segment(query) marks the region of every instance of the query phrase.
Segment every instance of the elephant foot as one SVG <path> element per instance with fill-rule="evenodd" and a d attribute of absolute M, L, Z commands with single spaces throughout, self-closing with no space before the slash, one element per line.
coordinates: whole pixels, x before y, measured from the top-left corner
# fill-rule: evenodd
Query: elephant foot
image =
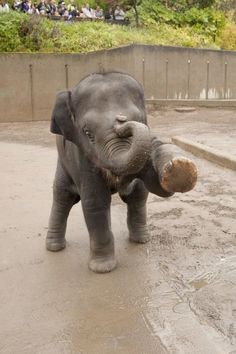
<path fill-rule="evenodd" d="M 89 269 L 96 273 L 106 273 L 110 272 L 114 269 L 116 268 L 117 263 L 115 258 L 112 256 L 104 257 L 106 256 L 102 257 L 91 257 L 90 261 L 89 262 Z"/>
<path fill-rule="evenodd" d="M 63 238 L 58 239 L 60 238 L 51 237 L 47 236 L 46 241 L 46 249 L 53 252 L 57 252 L 65 248 L 66 246 L 66 240 L 67 239 Z"/>
<path fill-rule="evenodd" d="M 129 236 L 129 241 L 135 243 L 142 243 L 142 244 L 146 243 L 150 241 L 150 234 L 149 234 L 147 226 L 144 226 L 140 231 L 140 229 L 136 231 L 130 231 Z"/>

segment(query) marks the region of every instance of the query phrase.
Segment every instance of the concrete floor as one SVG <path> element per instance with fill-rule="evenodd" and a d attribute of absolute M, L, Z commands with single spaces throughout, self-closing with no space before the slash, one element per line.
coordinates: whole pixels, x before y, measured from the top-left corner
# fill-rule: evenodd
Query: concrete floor
<path fill-rule="evenodd" d="M 199 179 L 196 188 L 187 194 L 178 194 L 167 200 L 150 195 L 148 204 L 149 224 L 152 237 L 151 242 L 145 245 L 130 244 L 127 239 L 128 235 L 125 222 L 126 208 L 117 196 L 113 196 L 112 223 L 115 236 L 118 267 L 114 272 L 103 275 L 95 274 L 88 270 L 87 265 L 89 251 L 88 236 L 80 205 L 75 206 L 70 215 L 67 232 L 68 246 L 64 251 L 57 253 L 46 252 L 44 244 L 52 198 L 52 184 L 56 160 L 54 137 L 49 135 L 49 122 L 0 124 L 1 191 L 0 210 L 0 238 L 1 242 L 0 255 L 0 354 L 104 354 L 116 353 L 129 354 L 196 353 L 203 354 L 236 354 L 236 173 L 192 156 L 198 167 Z M 236 152 L 236 119 L 233 111 L 199 109 L 194 112 L 181 114 L 171 110 L 153 112 L 149 118 L 150 124 L 161 137 L 168 139 L 175 135 L 181 135 L 225 151 Z"/>

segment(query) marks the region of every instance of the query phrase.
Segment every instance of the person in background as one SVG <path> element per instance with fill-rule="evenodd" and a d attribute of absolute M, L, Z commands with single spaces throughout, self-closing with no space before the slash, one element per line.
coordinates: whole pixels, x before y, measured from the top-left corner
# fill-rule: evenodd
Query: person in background
<path fill-rule="evenodd" d="M 56 16 L 55 15 L 57 8 L 55 4 L 54 0 L 49 0 L 47 8 L 48 14 L 52 16 Z"/>
<path fill-rule="evenodd" d="M 59 16 L 64 16 L 64 15 L 67 10 L 66 6 L 64 1 L 62 1 L 58 3 L 58 8 L 57 8 Z"/>
<path fill-rule="evenodd" d="M 117 5 L 114 13 L 114 17 L 116 21 L 124 21 L 125 17 L 125 13 L 124 12 L 120 7 L 120 6 Z"/>
<path fill-rule="evenodd" d="M 95 10 L 92 8 L 90 8 L 91 18 L 95 19 L 96 18 L 95 15 Z"/>
<path fill-rule="evenodd" d="M 21 12 L 28 13 L 29 9 L 30 11 L 29 1 L 27 0 L 22 0 L 21 4 L 20 9 Z"/>
<path fill-rule="evenodd" d="M 35 14 L 36 12 L 35 6 L 33 5 L 31 0 L 28 0 L 28 6 L 29 4 L 28 12 L 26 13 L 31 14 Z"/>
<path fill-rule="evenodd" d="M 113 13 L 112 8 L 110 8 L 104 11 L 104 19 L 108 21 L 108 22 L 113 20 Z"/>
<path fill-rule="evenodd" d="M 19 0 L 14 0 L 12 7 L 13 10 L 20 11 L 21 5 L 21 1 Z"/>
<path fill-rule="evenodd" d="M 10 11 L 9 6 L 6 2 L 5 0 L 0 0 L 0 13 L 4 13 L 4 12 L 6 13 Z"/>
<path fill-rule="evenodd" d="M 46 0 L 40 0 L 39 4 L 37 5 L 37 9 L 40 15 L 46 15 L 47 13 L 47 5 L 45 1 Z"/>
<path fill-rule="evenodd" d="M 83 17 L 86 18 L 92 18 L 92 15 L 90 9 L 89 4 L 87 4 L 83 6 L 82 9 Z"/>
<path fill-rule="evenodd" d="M 70 20 L 72 16 L 69 15 L 69 12 L 66 7 L 65 10 L 63 14 L 64 19 L 66 20 Z"/>
<path fill-rule="evenodd" d="M 103 19 L 103 13 L 102 9 L 98 6 L 97 5 L 95 12 L 95 18 L 99 19 Z"/>
<path fill-rule="evenodd" d="M 74 1 L 75 0 L 70 0 L 68 5 L 67 7 L 68 13 L 69 11 L 69 16 L 71 16 L 73 18 L 77 17 L 78 13 L 78 10 L 76 5 Z"/>

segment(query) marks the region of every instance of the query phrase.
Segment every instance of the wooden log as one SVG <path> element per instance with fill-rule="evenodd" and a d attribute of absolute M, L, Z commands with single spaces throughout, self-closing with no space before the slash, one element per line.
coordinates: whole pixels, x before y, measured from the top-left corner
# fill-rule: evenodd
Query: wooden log
<path fill-rule="evenodd" d="M 152 163 L 155 170 L 158 176 L 161 187 L 166 191 L 171 193 L 180 192 L 182 193 L 187 192 L 193 189 L 197 181 L 197 170 L 196 166 L 194 162 L 184 156 L 181 150 L 172 144 L 161 144 L 156 138 L 152 144 Z"/>

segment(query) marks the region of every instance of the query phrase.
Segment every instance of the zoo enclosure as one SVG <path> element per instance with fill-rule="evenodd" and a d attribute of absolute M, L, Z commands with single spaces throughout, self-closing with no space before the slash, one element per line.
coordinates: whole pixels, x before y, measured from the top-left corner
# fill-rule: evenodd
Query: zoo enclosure
<path fill-rule="evenodd" d="M 206 104 L 223 104 L 228 101 L 232 106 L 236 101 L 236 52 L 187 48 L 141 45 L 132 45 L 124 47 L 85 54 L 24 54 L 18 53 L 12 54 L 4 53 L 0 54 L 1 75 L 0 80 L 0 122 L 9 122 L 49 120 L 56 93 L 74 86 L 85 76 L 93 72 L 100 72 L 112 70 L 123 71 L 131 74 L 143 85 L 147 101 L 156 102 L 160 104 L 175 102 L 183 104 L 204 102 Z"/>

